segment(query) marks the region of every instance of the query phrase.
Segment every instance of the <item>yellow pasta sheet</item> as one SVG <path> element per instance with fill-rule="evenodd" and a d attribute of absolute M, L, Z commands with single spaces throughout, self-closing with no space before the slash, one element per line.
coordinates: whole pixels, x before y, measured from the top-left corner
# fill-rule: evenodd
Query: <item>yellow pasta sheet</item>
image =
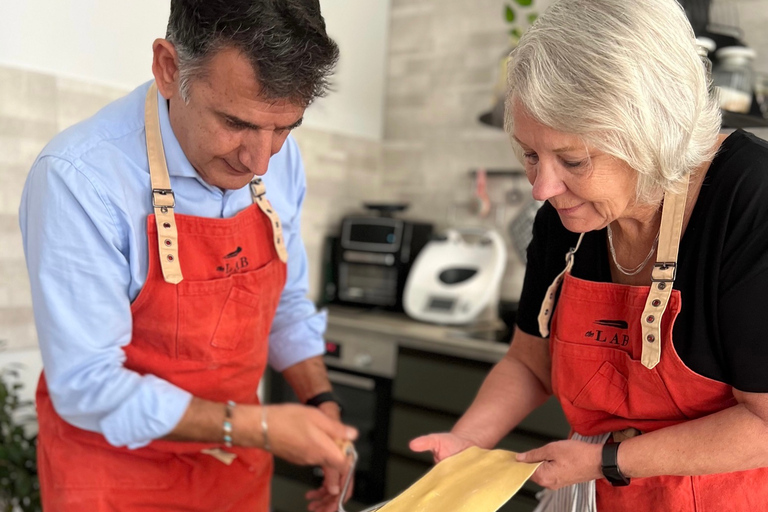
<path fill-rule="evenodd" d="M 401 494 L 381 508 L 378 512 L 495 512 L 511 498 L 533 474 L 539 464 L 520 463 L 515 460 L 515 453 L 503 450 L 485 450 L 474 446 L 440 462 L 425 475 Z"/>

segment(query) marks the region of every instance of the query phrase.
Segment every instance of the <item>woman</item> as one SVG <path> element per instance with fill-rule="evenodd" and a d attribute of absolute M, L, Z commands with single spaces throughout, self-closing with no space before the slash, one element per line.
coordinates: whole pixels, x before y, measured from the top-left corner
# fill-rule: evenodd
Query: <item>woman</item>
<path fill-rule="evenodd" d="M 432 434 L 411 441 L 414 451 L 432 451 L 437 461 L 473 445 L 490 448 L 553 392 L 557 396 L 573 430 L 572 437 L 517 456 L 521 462 L 542 462 L 532 479 L 550 490 L 540 510 L 680 511 L 763 510 L 768 502 L 768 320 L 768 143 L 746 133 L 719 134 L 720 114 L 686 16 L 675 0 L 562 0 L 553 5 L 522 39 L 510 58 L 507 128 L 522 159 L 536 199 L 546 203 L 537 215 L 520 304 L 518 326 L 507 356 L 490 372 L 473 404 L 450 433 Z"/>

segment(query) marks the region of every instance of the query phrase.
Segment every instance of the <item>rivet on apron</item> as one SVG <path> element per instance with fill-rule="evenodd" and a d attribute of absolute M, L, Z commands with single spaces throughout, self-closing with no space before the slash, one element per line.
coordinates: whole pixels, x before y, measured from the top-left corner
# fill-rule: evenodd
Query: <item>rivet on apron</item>
<path fill-rule="evenodd" d="M 652 334 L 648 334 L 646 338 L 646 339 L 649 343 L 653 343 L 655 340 L 655 336 Z"/>
<path fill-rule="evenodd" d="M 660 282 L 659 284 L 658 282 L 658 289 L 660 290 L 664 290 L 666 288 L 666 284 L 664 282 Z"/>
<path fill-rule="evenodd" d="M 171 228 L 171 224 L 168 222 L 164 222 L 163 225 L 164 228 L 169 229 Z"/>
<path fill-rule="evenodd" d="M 169 254 L 167 256 L 167 260 L 170 262 L 174 261 L 174 259 L 173 255 Z"/>
<path fill-rule="evenodd" d="M 552 293 L 549 294 L 549 299 L 553 299 L 554 298 L 554 294 Z"/>
<path fill-rule="evenodd" d="M 653 323 L 655 321 L 655 317 L 653 315 L 649 315 L 646 319 L 647 322 L 649 323 Z"/>
<path fill-rule="evenodd" d="M 549 309 L 546 309 L 544 312 L 545 315 L 549 315 Z"/>
<path fill-rule="evenodd" d="M 278 228 L 279 228 L 279 222 L 276 221 L 275 223 L 275 227 Z"/>
<path fill-rule="evenodd" d="M 167 213 L 169 208 L 164 206 L 160 208 L 161 212 L 163 213 Z"/>
<path fill-rule="evenodd" d="M 658 299 L 654 299 L 652 302 L 652 306 L 657 307 L 661 305 L 661 301 Z"/>
<path fill-rule="evenodd" d="M 271 209 L 267 208 L 266 211 L 268 214 L 272 214 L 274 212 Z"/>

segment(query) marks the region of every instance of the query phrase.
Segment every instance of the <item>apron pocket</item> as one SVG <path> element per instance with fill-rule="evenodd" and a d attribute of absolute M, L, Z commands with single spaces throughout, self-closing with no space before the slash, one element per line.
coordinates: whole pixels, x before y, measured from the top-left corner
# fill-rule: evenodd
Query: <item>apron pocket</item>
<path fill-rule="evenodd" d="M 262 267 L 248 272 L 233 275 L 223 279 L 193 282 L 183 281 L 179 284 L 179 311 L 177 353 L 179 359 L 204 362 L 229 362 L 254 355 L 262 351 L 266 351 L 267 339 L 284 284 L 285 266 L 278 260 L 274 260 Z"/>
<path fill-rule="evenodd" d="M 254 343 L 258 340 L 265 339 L 268 334 L 268 328 L 271 322 L 263 313 L 264 307 L 260 307 L 266 300 L 262 297 L 237 288 L 232 288 L 225 304 L 210 345 L 217 348 L 230 351 L 235 349 L 244 341 L 251 339 Z"/>
<path fill-rule="evenodd" d="M 178 331 L 176 347 L 176 358 L 185 360 L 208 361 L 214 360 L 211 351 L 211 342 L 233 286 L 233 279 L 229 278 L 207 281 L 191 281 L 185 280 L 178 284 Z"/>
<path fill-rule="evenodd" d="M 603 411 L 614 414 L 627 398 L 627 378 L 608 361 L 604 361 L 595 373 L 572 401 L 573 405 L 579 408 Z"/>

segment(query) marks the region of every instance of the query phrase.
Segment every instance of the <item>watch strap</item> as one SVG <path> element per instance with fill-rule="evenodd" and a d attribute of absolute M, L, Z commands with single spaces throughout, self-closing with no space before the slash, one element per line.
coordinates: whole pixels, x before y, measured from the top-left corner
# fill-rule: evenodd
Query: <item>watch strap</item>
<path fill-rule="evenodd" d="M 614 486 L 626 486 L 630 484 L 630 478 L 629 478 L 622 474 L 619 468 L 617 458 L 619 446 L 622 443 L 608 442 L 603 445 L 601 470 L 606 479 Z"/>
<path fill-rule="evenodd" d="M 343 408 L 340 398 L 334 393 L 330 391 L 325 391 L 327 392 L 322 392 L 306 400 L 305 404 L 311 406 L 317 407 L 322 404 L 328 402 L 335 402 L 339 407 L 341 411 Z"/>

